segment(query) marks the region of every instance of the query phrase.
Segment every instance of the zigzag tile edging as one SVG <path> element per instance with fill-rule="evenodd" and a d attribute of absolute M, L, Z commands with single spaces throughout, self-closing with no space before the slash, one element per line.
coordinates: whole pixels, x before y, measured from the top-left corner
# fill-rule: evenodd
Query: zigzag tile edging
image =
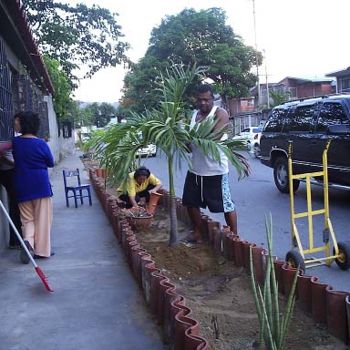
<path fill-rule="evenodd" d="M 314 319 L 316 322 L 325 324 L 331 334 L 340 339 L 346 344 L 350 344 L 350 293 L 342 291 L 335 291 L 332 286 L 320 282 L 318 277 L 299 274 L 297 282 L 297 305 Z M 207 232 L 209 244 L 212 246 L 215 252 L 234 262 L 236 266 L 245 268 L 247 274 L 250 274 L 249 263 L 249 257 L 250 247 L 252 247 L 253 262 L 254 270 L 257 280 L 261 285 L 264 282 L 267 253 L 266 249 L 253 243 L 243 240 L 238 236 L 233 234 L 227 226 L 220 227 L 220 223 L 212 220 L 207 216 L 202 214 L 202 232 Z M 274 256 L 274 260 L 275 270 L 280 293 L 288 295 L 297 269 L 292 268 L 284 261 L 280 260 Z M 179 198 L 175 199 L 179 219 L 189 223 L 189 217 Z M 164 204 L 168 206 L 170 199 L 169 192 L 164 191 Z"/>
<path fill-rule="evenodd" d="M 164 341 L 170 344 L 172 349 L 177 350 L 204 350 L 208 349 L 208 344 L 207 340 L 199 336 L 199 324 L 192 316 L 192 310 L 186 306 L 184 297 L 177 293 L 175 285 L 171 283 L 168 277 L 161 274 L 150 254 L 141 247 L 137 240 L 135 235 L 126 219 L 120 219 L 120 210 L 116 202 L 116 198 L 105 192 L 105 182 L 103 178 L 97 176 L 94 170 L 89 169 L 89 174 L 91 182 L 106 214 L 112 225 L 114 233 L 118 241 L 122 246 L 124 252 L 128 263 L 136 280 L 143 291 L 145 299 L 158 321 L 162 326 Z"/>
<path fill-rule="evenodd" d="M 340 339 L 346 344 L 350 344 L 350 293 L 342 291 L 334 291 L 332 286 L 320 282 L 318 277 L 301 274 L 299 274 L 297 284 L 297 305 L 304 311 L 312 317 L 315 322 L 327 325 L 328 331 L 333 335 Z M 232 234 L 227 226 L 221 227 L 220 223 L 211 219 L 206 215 L 202 214 L 202 233 L 207 234 L 208 242 L 213 248 L 215 252 L 234 262 L 237 267 L 243 267 L 249 275 L 249 257 L 250 245 L 252 248 L 254 271 L 258 282 L 262 285 L 264 280 L 267 255 L 266 249 L 253 243 L 241 239 L 239 236 Z M 280 293 L 285 294 L 289 292 L 296 270 L 290 267 L 285 261 L 281 260 L 274 256 L 275 271 Z M 175 198 L 176 209 L 178 218 L 184 222 L 190 224 L 186 208 L 182 206 L 181 199 Z M 169 207 L 170 195 L 168 191 L 163 191 L 162 203 L 165 207 Z M 107 199 L 100 198 L 102 203 L 106 203 Z"/>

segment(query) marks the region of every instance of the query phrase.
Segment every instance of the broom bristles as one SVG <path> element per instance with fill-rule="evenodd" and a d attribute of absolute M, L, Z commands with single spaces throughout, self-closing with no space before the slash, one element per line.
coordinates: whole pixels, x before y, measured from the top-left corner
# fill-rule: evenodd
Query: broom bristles
<path fill-rule="evenodd" d="M 44 273 L 38 265 L 37 267 L 35 267 L 36 272 L 40 278 L 43 283 L 45 287 L 49 292 L 53 292 L 53 288 L 52 290 L 48 283 L 48 279 L 46 275 Z"/>

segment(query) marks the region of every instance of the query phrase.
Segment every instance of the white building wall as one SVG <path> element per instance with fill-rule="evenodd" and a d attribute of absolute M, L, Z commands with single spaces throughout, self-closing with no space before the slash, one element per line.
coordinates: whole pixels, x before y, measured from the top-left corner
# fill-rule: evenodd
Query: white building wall
<path fill-rule="evenodd" d="M 49 146 L 54 157 L 56 164 L 62 160 L 66 156 L 74 152 L 75 148 L 74 131 L 71 138 L 63 138 L 63 133 L 58 137 L 58 126 L 55 112 L 53 107 L 53 103 L 51 95 L 47 95 L 44 99 L 46 101 L 48 110 L 49 128 L 50 137 L 49 142 Z"/>

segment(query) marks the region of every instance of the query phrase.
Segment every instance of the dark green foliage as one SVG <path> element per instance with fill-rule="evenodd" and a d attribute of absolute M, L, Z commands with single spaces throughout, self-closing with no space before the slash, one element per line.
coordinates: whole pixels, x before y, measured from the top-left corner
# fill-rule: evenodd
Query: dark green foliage
<path fill-rule="evenodd" d="M 116 116 L 116 110 L 113 105 L 110 104 L 105 102 L 101 103 L 99 103 L 95 102 L 90 104 L 85 108 L 87 112 L 90 116 L 91 126 L 92 124 L 98 127 L 103 127 L 107 125 L 111 119 L 112 117 Z"/>
<path fill-rule="evenodd" d="M 256 64 L 256 56 L 260 64 L 263 57 L 252 48 L 244 45 L 240 37 L 236 35 L 231 27 L 225 24 L 226 19 L 225 12 L 218 8 L 212 8 L 205 10 L 196 11 L 193 9 L 186 9 L 177 15 L 165 17 L 159 27 L 153 29 L 148 50 L 139 63 L 135 64 L 125 79 L 123 106 L 139 112 L 156 107 L 159 99 L 155 91 L 157 81 L 160 77 L 158 72 L 164 72 L 167 66 L 181 63 L 185 66 L 192 64 L 207 67 L 206 75 L 214 81 L 216 89 L 223 98 L 247 96 L 250 88 L 256 83 L 256 76 L 249 71 Z M 198 82 L 198 78 L 189 87 L 190 92 Z"/>
<path fill-rule="evenodd" d="M 48 71 L 51 80 L 54 87 L 54 93 L 53 98 L 54 108 L 58 118 L 61 119 L 64 115 L 66 120 L 69 112 L 72 107 L 73 102 L 70 96 L 71 96 L 72 88 L 69 79 L 65 73 L 62 69 L 58 61 L 54 59 L 48 58 L 50 57 L 44 54 L 44 61 Z"/>
<path fill-rule="evenodd" d="M 52 0 L 22 0 L 35 36 L 38 41 L 41 52 L 47 54 L 52 58 L 58 60 L 72 83 L 77 79 L 72 73 L 73 69 L 78 68 L 82 65 L 87 67 L 86 76 L 90 76 L 97 72 L 101 68 L 128 62 L 125 52 L 129 45 L 125 42 L 121 41 L 122 34 L 121 29 L 116 20 L 117 14 L 112 13 L 107 9 L 95 5 L 88 7 L 82 3 L 75 6 L 69 4 L 65 4 Z"/>
<path fill-rule="evenodd" d="M 290 92 L 276 91 L 270 90 L 270 95 L 273 100 L 273 105 L 272 103 L 271 107 L 277 106 L 289 100 L 290 96 Z"/>

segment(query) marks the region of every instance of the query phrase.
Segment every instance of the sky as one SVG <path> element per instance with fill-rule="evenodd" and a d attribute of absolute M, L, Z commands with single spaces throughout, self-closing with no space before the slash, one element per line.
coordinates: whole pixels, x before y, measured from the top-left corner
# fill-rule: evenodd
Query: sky
<path fill-rule="evenodd" d="M 350 0 L 255 0 L 256 40 L 258 50 L 263 52 L 266 60 L 259 69 L 260 82 L 265 83 L 267 78 L 269 83 L 277 82 L 288 76 L 304 78 L 319 78 L 328 73 L 344 69 L 350 66 L 350 46 L 347 39 L 349 28 Z M 150 0 L 146 1 L 138 0 L 69 0 L 71 4 L 82 2 L 89 6 L 95 3 L 119 14 L 117 21 L 121 25 L 124 38 L 132 47 L 126 54 L 135 62 L 143 57 L 147 49 L 152 28 L 159 26 L 164 16 L 177 14 L 185 8 L 206 9 L 213 7 L 219 7 L 225 10 L 227 15 L 226 24 L 231 26 L 236 34 L 240 35 L 245 44 L 255 47 L 254 30 L 253 0 Z M 103 69 L 97 73 L 90 79 L 82 80 L 79 87 L 75 92 L 75 99 L 90 102 L 117 102 L 121 97 L 125 70 L 121 67 Z"/>

